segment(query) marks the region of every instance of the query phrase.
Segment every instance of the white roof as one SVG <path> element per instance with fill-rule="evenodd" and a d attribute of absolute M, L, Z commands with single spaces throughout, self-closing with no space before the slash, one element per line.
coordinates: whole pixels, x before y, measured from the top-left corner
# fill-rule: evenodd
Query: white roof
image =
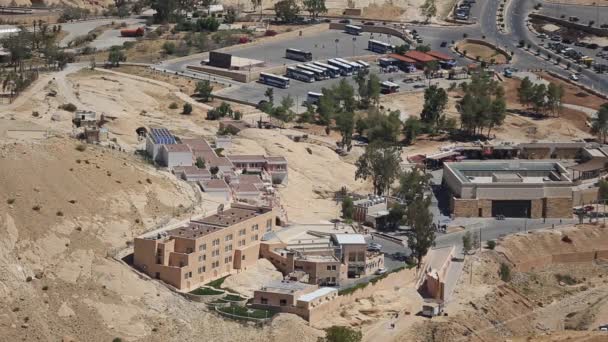
<path fill-rule="evenodd" d="M 359 234 L 334 234 L 334 236 L 338 244 L 366 244 L 366 242 L 363 235 Z"/>
<path fill-rule="evenodd" d="M 312 301 L 317 298 L 325 296 L 330 293 L 338 291 L 334 288 L 328 287 L 322 287 L 310 293 L 306 294 L 302 296 L 297 299 L 299 301 L 308 302 Z"/>
<path fill-rule="evenodd" d="M 595 157 L 605 157 L 604 153 L 601 150 L 597 149 L 586 149 L 590 156 Z"/>

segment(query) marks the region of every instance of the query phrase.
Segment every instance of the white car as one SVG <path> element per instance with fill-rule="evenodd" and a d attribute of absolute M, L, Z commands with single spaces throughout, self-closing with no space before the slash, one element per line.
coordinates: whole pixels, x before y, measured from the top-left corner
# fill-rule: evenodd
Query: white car
<path fill-rule="evenodd" d="M 377 275 L 381 275 L 387 273 L 387 270 L 384 268 L 378 268 L 380 269 L 376 270 L 375 274 Z"/>
<path fill-rule="evenodd" d="M 575 74 L 571 74 L 570 77 L 570 79 L 574 81 L 578 81 L 579 79 L 579 77 Z"/>

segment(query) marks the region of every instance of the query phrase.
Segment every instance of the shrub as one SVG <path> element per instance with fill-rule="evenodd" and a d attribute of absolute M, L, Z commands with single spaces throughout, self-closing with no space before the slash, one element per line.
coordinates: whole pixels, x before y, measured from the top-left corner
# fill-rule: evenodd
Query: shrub
<path fill-rule="evenodd" d="M 62 217 L 60 216 L 64 216 L 63 212 L 62 211 L 58 211 L 57 210 L 56 215 Z"/>
<path fill-rule="evenodd" d="M 162 46 L 163 51 L 167 54 L 170 55 L 174 54 L 176 50 L 176 45 L 172 42 L 165 42 Z"/>
<path fill-rule="evenodd" d="M 555 274 L 555 277 L 558 282 L 562 282 L 568 285 L 575 285 L 579 283 L 579 281 L 575 278 L 569 275 L 565 274 Z"/>
<path fill-rule="evenodd" d="M 178 104 L 174 102 L 173 102 L 169 105 L 169 109 L 176 109 L 178 108 Z"/>
<path fill-rule="evenodd" d="M 183 114 L 188 115 L 192 113 L 193 108 L 191 104 L 189 103 L 185 103 L 183 106 Z"/>
<path fill-rule="evenodd" d="M 492 240 L 488 241 L 487 242 L 487 248 L 491 250 L 494 250 L 496 246 L 496 242 Z"/>
<path fill-rule="evenodd" d="M 505 282 L 509 282 L 511 279 L 511 272 L 510 268 L 507 264 L 503 263 L 501 263 L 499 273 L 501 280 L 503 280 Z"/>
<path fill-rule="evenodd" d="M 362 340 L 362 332 L 347 326 L 332 326 L 332 327 L 325 329 L 326 335 L 324 339 L 320 339 L 321 341 L 330 342 L 358 342 Z"/>
<path fill-rule="evenodd" d="M 39 211 L 41 210 L 41 206 L 39 205 L 35 205 L 31 208 L 35 211 Z"/>
<path fill-rule="evenodd" d="M 61 109 L 70 112 L 75 112 L 77 109 L 76 105 L 75 105 L 71 103 L 66 103 L 68 104 L 64 104 L 59 107 Z"/>
<path fill-rule="evenodd" d="M 80 144 L 76 146 L 76 150 L 82 152 L 84 152 L 86 149 L 86 145 L 82 144 Z M 78 161 L 77 159 L 77 163 L 80 163 L 79 159 Z"/>
<path fill-rule="evenodd" d="M 8 199 L 7 200 L 7 204 L 9 204 L 9 205 L 14 203 L 15 201 L 15 199 L 14 198 L 10 198 Z"/>

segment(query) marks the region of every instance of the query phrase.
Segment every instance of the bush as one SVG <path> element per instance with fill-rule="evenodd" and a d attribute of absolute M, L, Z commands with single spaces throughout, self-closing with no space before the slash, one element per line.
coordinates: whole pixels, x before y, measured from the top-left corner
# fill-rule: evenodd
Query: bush
<path fill-rule="evenodd" d="M 76 146 L 76 150 L 82 152 L 84 152 L 86 149 L 86 145 L 82 144 L 80 144 Z"/>
<path fill-rule="evenodd" d="M 492 240 L 488 241 L 487 242 L 487 248 L 491 250 L 494 250 L 496 246 L 496 242 Z"/>
<path fill-rule="evenodd" d="M 575 285 L 579 283 L 579 281 L 575 278 L 569 275 L 565 274 L 555 274 L 555 277 L 558 282 L 562 282 L 568 285 Z"/>
<path fill-rule="evenodd" d="M 57 211 L 56 214 L 56 216 L 61 216 L 59 217 L 64 216 L 63 212 L 61 211 Z"/>
<path fill-rule="evenodd" d="M 188 115 L 192 113 L 193 108 L 191 104 L 189 103 L 185 103 L 183 106 L 183 112 L 181 112 L 185 115 Z"/>
<path fill-rule="evenodd" d="M 219 295 L 224 293 L 224 292 L 208 288 L 204 287 L 203 288 L 199 288 L 194 290 L 190 292 L 191 294 L 203 296 L 212 295 Z"/>
<path fill-rule="evenodd" d="M 219 289 L 225 280 L 228 276 L 226 276 L 221 278 L 220 278 L 210 282 L 207 284 L 206 284 L 207 286 Z"/>
<path fill-rule="evenodd" d="M 499 273 L 501 280 L 503 280 L 505 282 L 509 282 L 511 279 L 510 267 L 506 264 L 505 263 L 501 263 Z"/>
<path fill-rule="evenodd" d="M 277 32 L 273 30 L 266 30 L 264 35 L 266 36 L 273 37 L 271 36 L 276 36 L 277 34 Z"/>
<path fill-rule="evenodd" d="M 178 108 L 178 104 L 174 102 L 173 102 L 169 105 L 169 109 L 176 109 Z"/>
<path fill-rule="evenodd" d="M 319 339 L 320 341 L 331 342 L 358 342 L 362 340 L 362 332 L 347 326 L 332 326 L 332 327 L 325 329 L 326 335 L 324 339 Z"/>
<path fill-rule="evenodd" d="M 174 54 L 176 50 L 176 46 L 175 43 L 171 42 L 165 42 L 162 46 L 163 51 L 167 54 L 170 55 Z"/>
<path fill-rule="evenodd" d="M 59 108 L 66 111 L 71 112 L 75 112 L 77 109 L 76 105 L 75 105 L 71 103 L 66 103 L 68 104 L 62 104 Z"/>

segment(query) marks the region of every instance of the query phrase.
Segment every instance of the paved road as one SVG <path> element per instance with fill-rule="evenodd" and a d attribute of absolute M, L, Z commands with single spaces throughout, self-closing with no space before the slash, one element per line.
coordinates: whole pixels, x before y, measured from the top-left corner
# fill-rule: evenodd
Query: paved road
<path fill-rule="evenodd" d="M 120 23 L 124 22 L 129 26 L 145 24 L 145 20 L 135 18 L 115 19 L 100 19 L 62 24 L 62 30 L 68 33 L 61 41 L 59 45 L 63 47 L 67 46 L 68 43 L 76 38 L 76 37 L 84 35 L 98 27 L 113 23 L 111 22 Z M 135 40 L 132 38 L 120 38 L 120 30 L 108 30 L 98 37 L 96 40 L 89 44 L 90 45 L 99 49 L 104 49 L 114 45 L 122 45 L 123 42 L 129 40 Z"/>
<path fill-rule="evenodd" d="M 602 24 L 608 23 L 608 7 L 604 6 L 597 6 L 599 7 L 591 6 L 568 5 L 545 2 L 543 0 L 542 6 L 538 13 L 553 17 L 560 18 L 563 14 L 567 20 L 571 16 L 575 16 L 579 18 L 579 23 L 587 24 L 590 21 L 595 21 L 595 26 L 598 27 Z"/>

